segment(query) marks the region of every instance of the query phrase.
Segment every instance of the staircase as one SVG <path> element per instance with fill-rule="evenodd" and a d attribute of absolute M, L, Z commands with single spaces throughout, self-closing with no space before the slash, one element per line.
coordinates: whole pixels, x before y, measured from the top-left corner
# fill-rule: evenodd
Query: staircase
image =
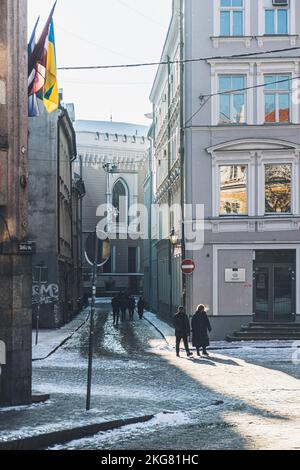
<path fill-rule="evenodd" d="M 277 322 L 273 323 L 267 322 L 257 322 L 255 323 L 251 323 L 247 326 L 243 326 L 240 331 L 235 332 L 231 335 L 226 338 L 228 342 L 253 341 L 283 340 L 287 341 L 294 340 L 300 340 L 300 323 L 295 323 Z"/>

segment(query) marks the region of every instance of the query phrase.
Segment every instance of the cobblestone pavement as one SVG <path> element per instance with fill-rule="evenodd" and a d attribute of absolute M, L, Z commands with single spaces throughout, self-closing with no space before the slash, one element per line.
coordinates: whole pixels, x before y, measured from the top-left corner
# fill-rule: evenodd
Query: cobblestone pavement
<path fill-rule="evenodd" d="M 36 393 L 51 393 L 51 400 L 46 404 L 14 409 L 0 410 L 0 441 L 70 427 L 113 419 L 154 414 L 155 418 L 149 423 L 130 426 L 114 431 L 100 434 L 91 438 L 71 443 L 63 448 L 74 449 L 296 449 L 300 449 L 300 387 L 299 383 L 300 367 L 292 362 L 293 348 L 279 349 L 275 346 L 269 349 L 261 349 L 254 343 L 240 345 L 238 349 L 213 350 L 209 359 L 187 359 L 182 352 L 182 358 L 177 359 L 169 336 L 169 345 L 146 320 L 122 323 L 118 329 L 113 326 L 109 305 L 104 303 L 97 307 L 92 403 L 91 413 L 85 413 L 86 376 L 88 345 L 88 324 L 82 327 L 65 346 L 48 359 L 34 363 L 33 387 Z M 51 332 L 41 336 L 43 357 L 53 338 Z M 84 313 L 75 322 L 75 328 L 87 317 Z M 41 356 L 35 351 L 35 357 Z"/>

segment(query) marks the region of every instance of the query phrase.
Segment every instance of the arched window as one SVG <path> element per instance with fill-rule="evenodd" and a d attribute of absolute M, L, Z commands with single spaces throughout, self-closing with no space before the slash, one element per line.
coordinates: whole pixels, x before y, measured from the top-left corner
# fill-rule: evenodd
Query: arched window
<path fill-rule="evenodd" d="M 128 190 L 126 184 L 122 180 L 118 180 L 115 185 L 113 189 L 112 202 L 113 206 L 116 210 L 116 223 L 123 223 L 127 225 L 128 221 Z"/>

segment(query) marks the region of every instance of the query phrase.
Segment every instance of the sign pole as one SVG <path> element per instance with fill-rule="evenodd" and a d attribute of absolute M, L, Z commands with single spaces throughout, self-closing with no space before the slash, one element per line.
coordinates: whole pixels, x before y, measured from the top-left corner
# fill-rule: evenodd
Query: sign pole
<path fill-rule="evenodd" d="M 88 373 L 87 388 L 87 393 L 86 410 L 90 412 L 91 406 L 91 398 L 92 376 L 93 359 L 94 341 L 94 322 L 96 299 L 96 284 L 97 278 L 98 256 L 99 245 L 98 240 L 97 233 L 95 233 L 94 261 L 93 265 L 92 274 L 92 298 L 91 302 L 90 325 L 89 348 Z"/>

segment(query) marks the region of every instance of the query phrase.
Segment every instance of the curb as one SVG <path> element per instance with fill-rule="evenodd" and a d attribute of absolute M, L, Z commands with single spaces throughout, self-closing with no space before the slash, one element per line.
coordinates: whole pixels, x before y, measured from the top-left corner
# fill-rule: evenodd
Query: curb
<path fill-rule="evenodd" d="M 144 317 L 143 318 L 159 333 L 169 346 L 170 346 L 170 345 L 162 331 L 153 323 L 144 315 Z"/>
<path fill-rule="evenodd" d="M 69 341 L 70 341 L 77 332 L 80 331 L 81 328 L 86 325 L 90 317 L 90 313 L 88 313 L 87 318 L 68 336 L 63 340 L 62 340 L 60 344 L 56 346 L 53 350 L 44 357 L 42 358 L 33 358 L 32 360 L 33 364 L 35 362 L 39 362 L 47 359 L 53 355 L 54 354 Z"/>
<path fill-rule="evenodd" d="M 42 450 L 52 446 L 62 444 L 76 440 L 94 436 L 100 432 L 103 432 L 121 428 L 128 425 L 148 422 L 155 417 L 154 415 L 142 416 L 144 417 L 133 418 L 83 426 L 71 429 L 52 432 L 30 437 L 8 441 L 0 442 L 0 451 L 4 450 L 5 451 L 10 450 L 14 451 L 33 450 Z"/>

